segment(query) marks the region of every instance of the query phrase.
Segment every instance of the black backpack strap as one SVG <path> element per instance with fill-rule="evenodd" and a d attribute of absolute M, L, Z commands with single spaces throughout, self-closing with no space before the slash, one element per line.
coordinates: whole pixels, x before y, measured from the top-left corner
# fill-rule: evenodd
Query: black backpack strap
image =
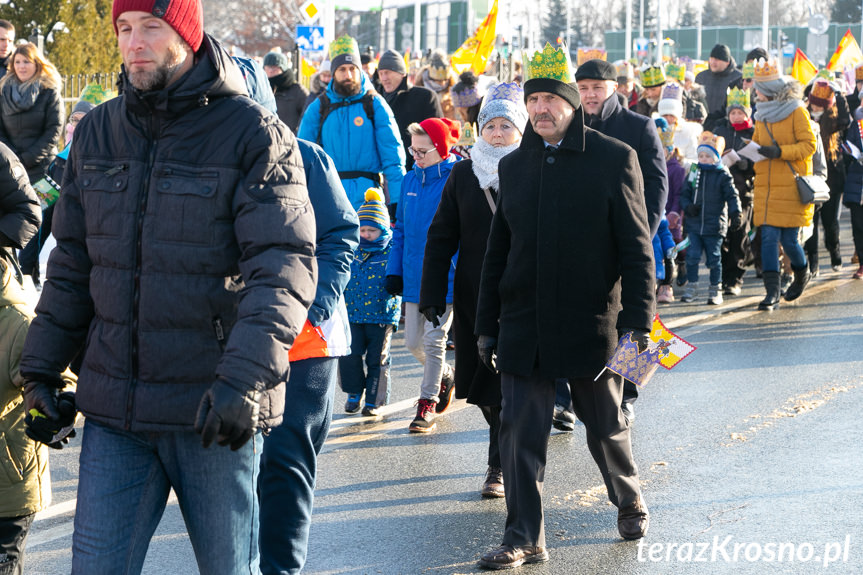
<path fill-rule="evenodd" d="M 319 110 L 320 116 L 318 132 L 316 142 L 318 145 L 322 145 L 322 129 L 325 121 L 331 110 L 331 103 L 325 90 L 317 98 L 320 103 L 320 107 Z"/>
<path fill-rule="evenodd" d="M 321 146 L 322 130 L 325 121 L 328 116 L 333 110 L 355 104 L 356 101 L 343 101 L 332 103 L 324 91 L 318 98 L 320 102 L 320 119 L 317 139 L 316 143 Z M 362 105 L 364 112 L 374 127 L 374 97 L 378 94 L 373 90 L 367 90 L 364 94 L 360 101 Z"/>

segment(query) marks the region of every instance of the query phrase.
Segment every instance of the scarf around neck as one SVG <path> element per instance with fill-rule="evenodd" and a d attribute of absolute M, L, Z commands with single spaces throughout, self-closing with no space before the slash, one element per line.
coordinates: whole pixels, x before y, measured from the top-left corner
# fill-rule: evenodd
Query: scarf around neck
<path fill-rule="evenodd" d="M 758 106 L 754 114 L 755 120 L 771 123 L 776 123 L 790 116 L 793 111 L 798 108 L 802 108 L 804 105 L 802 101 L 797 99 L 782 101 L 769 100 L 771 101 L 758 102 Z"/>
<path fill-rule="evenodd" d="M 488 143 L 484 139 L 479 138 L 471 150 L 472 169 L 479 182 L 481 189 L 493 189 L 497 190 L 499 186 L 499 176 L 498 171 L 499 161 L 508 154 L 516 150 L 521 142 L 517 142 L 509 146 L 495 147 Z"/>
<path fill-rule="evenodd" d="M 422 72 L 422 77 L 423 85 L 427 87 L 437 93 L 440 93 L 446 90 L 448 86 L 447 80 L 441 81 L 437 81 L 431 78 L 428 69 L 427 69 Z"/>
<path fill-rule="evenodd" d="M 15 77 L 11 77 L 7 82 L 3 90 L 2 97 L 10 112 L 15 113 L 23 112 L 32 108 L 41 91 L 41 86 L 39 82 L 33 82 L 26 85 L 21 84 Z"/>

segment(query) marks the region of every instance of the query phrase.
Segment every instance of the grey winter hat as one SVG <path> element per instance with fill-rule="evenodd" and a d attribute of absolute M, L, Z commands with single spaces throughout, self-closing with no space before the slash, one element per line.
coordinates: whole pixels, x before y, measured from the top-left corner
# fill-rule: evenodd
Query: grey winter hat
<path fill-rule="evenodd" d="M 264 56 L 263 66 L 272 66 L 279 67 L 283 72 L 287 71 L 290 66 L 286 55 L 280 52 L 270 52 Z"/>
<path fill-rule="evenodd" d="M 731 55 L 730 48 L 723 44 L 716 44 L 711 51 L 709 56 L 718 60 L 729 62 L 731 61 Z"/>
<path fill-rule="evenodd" d="M 408 75 L 403 56 L 398 52 L 392 49 L 388 49 L 381 55 L 377 68 L 379 70 L 388 70 L 393 71 L 402 75 Z"/>
<path fill-rule="evenodd" d="M 90 111 L 95 108 L 94 104 L 88 101 L 84 100 L 79 100 L 75 105 L 71 111 L 70 116 L 77 113 L 81 113 L 86 114 Z"/>

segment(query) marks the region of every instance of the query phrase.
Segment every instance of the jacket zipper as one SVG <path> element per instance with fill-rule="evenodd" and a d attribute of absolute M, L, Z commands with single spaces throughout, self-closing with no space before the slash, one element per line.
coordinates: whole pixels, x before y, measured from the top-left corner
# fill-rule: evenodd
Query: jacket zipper
<path fill-rule="evenodd" d="M 217 316 L 213 320 L 213 325 L 216 338 L 222 352 L 224 353 L 225 349 L 225 339 L 224 330 L 221 318 Z"/>
<path fill-rule="evenodd" d="M 138 332 L 139 322 L 140 286 L 142 262 L 142 240 L 144 219 L 148 200 L 148 194 L 151 177 L 151 172 L 155 163 L 156 147 L 156 141 L 153 137 L 152 122 L 151 116 L 151 129 L 148 141 L 149 152 L 147 164 L 145 168 L 144 177 L 136 225 L 136 246 L 134 268 L 134 276 L 131 335 L 131 379 L 126 408 L 125 429 L 130 429 L 132 417 L 135 391 L 138 382 L 139 362 L 138 355 L 139 341 Z"/>

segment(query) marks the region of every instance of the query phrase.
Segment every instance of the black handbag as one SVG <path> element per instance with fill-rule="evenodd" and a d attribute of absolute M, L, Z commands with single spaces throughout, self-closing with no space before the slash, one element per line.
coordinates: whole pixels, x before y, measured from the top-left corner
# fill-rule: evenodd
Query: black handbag
<path fill-rule="evenodd" d="M 785 162 L 788 166 L 794 176 L 796 183 L 800 201 L 804 205 L 812 203 L 819 206 L 830 199 L 830 190 L 825 179 L 820 176 L 813 175 L 805 176 L 799 175 L 790 162 L 786 160 Z M 774 144 L 779 147 L 766 121 L 765 126 Z"/>

